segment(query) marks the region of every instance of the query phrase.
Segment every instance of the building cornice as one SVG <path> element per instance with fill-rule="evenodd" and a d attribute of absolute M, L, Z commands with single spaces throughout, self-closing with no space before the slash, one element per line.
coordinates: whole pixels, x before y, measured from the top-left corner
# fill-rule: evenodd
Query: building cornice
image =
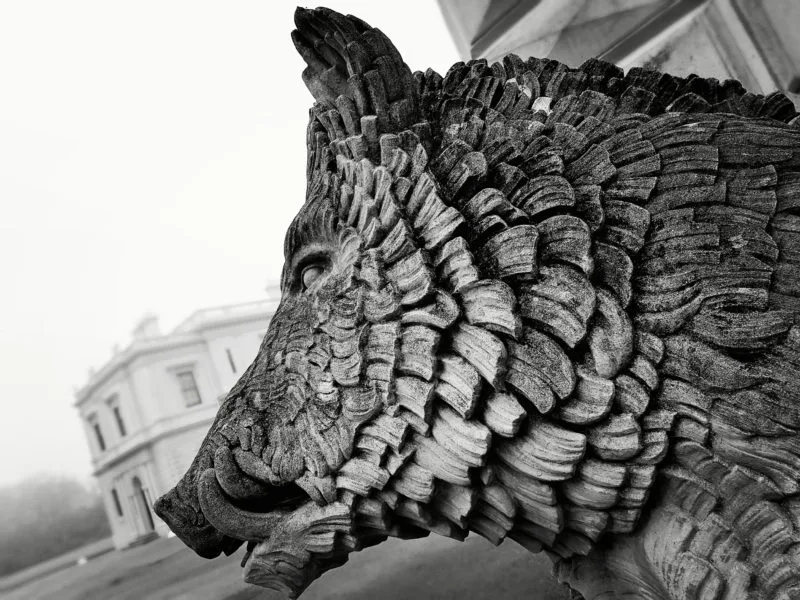
<path fill-rule="evenodd" d="M 76 399 L 74 406 L 78 408 L 91 398 L 94 392 L 122 369 L 128 366 L 137 358 L 206 342 L 204 333 L 210 330 L 256 321 L 268 321 L 274 312 L 276 303 L 270 299 L 243 304 L 223 306 L 199 310 L 183 321 L 169 334 L 157 337 L 135 340 L 126 348 L 113 357 L 95 373 L 88 380 L 75 394 Z"/>
<path fill-rule="evenodd" d="M 217 405 L 205 404 L 193 413 L 184 413 L 160 420 L 146 429 L 141 430 L 122 443 L 112 448 L 107 449 L 103 454 L 93 459 L 93 476 L 99 476 L 143 449 L 149 448 L 155 443 L 166 437 L 177 434 L 199 426 L 207 426 L 211 424 L 216 416 Z M 169 423 L 177 420 L 179 423 Z"/>
<path fill-rule="evenodd" d="M 95 373 L 91 376 L 88 382 L 75 393 L 76 399 L 74 406 L 79 407 L 87 401 L 97 389 L 122 369 L 128 366 L 134 360 L 142 356 L 202 343 L 204 338 L 199 334 L 186 334 L 178 336 L 172 334 L 165 336 L 142 340 L 136 340 L 115 356 Z"/>
<path fill-rule="evenodd" d="M 225 305 L 197 310 L 173 329 L 173 334 L 178 334 L 204 331 L 209 329 L 227 326 L 241 322 L 251 321 L 256 317 L 265 317 L 273 314 L 277 306 L 277 300 L 268 299 L 241 304 Z"/>

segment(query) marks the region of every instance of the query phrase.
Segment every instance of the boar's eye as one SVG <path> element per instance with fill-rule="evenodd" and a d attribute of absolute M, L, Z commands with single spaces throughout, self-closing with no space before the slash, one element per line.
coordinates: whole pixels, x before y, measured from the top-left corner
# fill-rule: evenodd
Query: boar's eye
<path fill-rule="evenodd" d="M 305 291 L 314 285 L 325 273 L 326 265 L 320 262 L 314 262 L 302 268 L 301 274 L 302 290 Z"/>

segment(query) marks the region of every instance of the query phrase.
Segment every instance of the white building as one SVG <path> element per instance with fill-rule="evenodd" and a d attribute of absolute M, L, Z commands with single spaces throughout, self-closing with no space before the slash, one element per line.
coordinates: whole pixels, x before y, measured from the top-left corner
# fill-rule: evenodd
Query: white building
<path fill-rule="evenodd" d="M 94 475 L 98 478 L 115 545 L 118 549 L 168 533 L 168 528 L 152 512 L 152 501 L 172 487 L 187 469 L 216 414 L 220 401 L 255 357 L 277 303 L 270 300 L 238 305 L 199 310 L 168 334 L 161 335 L 156 316 L 146 316 L 135 329 L 133 342 L 96 372 L 76 394 L 76 405 L 83 423 L 91 453 Z"/>
<path fill-rule="evenodd" d="M 722 80 L 737 78 L 749 91 L 767 93 L 777 89 L 792 94 L 797 102 L 800 88 L 800 1 L 789 0 L 438 0 L 444 17 L 458 49 L 464 59 L 484 57 L 492 62 L 511 52 L 523 57 L 553 58 L 575 68 L 589 58 L 598 57 L 626 68 L 641 66 L 683 76 L 693 73 Z"/>

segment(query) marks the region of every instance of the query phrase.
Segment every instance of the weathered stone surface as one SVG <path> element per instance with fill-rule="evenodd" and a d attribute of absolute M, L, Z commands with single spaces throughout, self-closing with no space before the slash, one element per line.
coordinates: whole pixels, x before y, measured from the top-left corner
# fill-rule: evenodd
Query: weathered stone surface
<path fill-rule="evenodd" d="M 378 29 L 326 9 L 298 10 L 294 42 L 308 66 L 302 77 L 316 99 L 308 129 L 308 193 L 287 234 L 281 303 L 253 365 L 231 390 L 187 475 L 155 505 L 157 513 L 198 554 L 211 558 L 247 542 L 246 579 L 295 597 L 316 577 L 346 560 L 348 553 L 393 537 L 416 537 L 432 532 L 459 539 L 474 531 L 498 545 L 507 536 L 532 551 L 547 550 L 558 576 L 588 599 L 641 597 L 660 600 L 797 598 L 800 587 L 800 208 L 800 131 L 795 110 L 780 96 L 756 97 L 735 83 L 617 68 L 594 59 L 574 70 L 549 59 L 459 62 L 442 77 L 432 71 L 412 75 L 389 40 Z"/>

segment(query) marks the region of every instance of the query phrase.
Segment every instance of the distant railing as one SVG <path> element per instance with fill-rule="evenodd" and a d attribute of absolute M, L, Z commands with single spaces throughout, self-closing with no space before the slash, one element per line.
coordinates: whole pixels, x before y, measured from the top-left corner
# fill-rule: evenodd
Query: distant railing
<path fill-rule="evenodd" d="M 136 349 L 145 349 L 153 344 L 162 345 L 169 342 L 169 337 L 191 334 L 195 332 L 204 325 L 237 317 L 256 316 L 263 316 L 265 321 L 273 315 L 280 301 L 280 289 L 273 284 L 266 288 L 267 295 L 266 299 L 243 303 L 200 309 L 196 311 L 174 328 L 169 334 L 135 340 L 122 351 L 116 351 L 113 357 L 97 371 L 90 371 L 88 381 L 76 391 L 76 406 L 81 404 L 86 399 L 93 386 L 102 381 L 111 373 L 124 364 Z M 180 342 L 180 338 L 176 338 L 176 342 Z"/>
<path fill-rule="evenodd" d="M 201 309 L 195 312 L 177 326 L 172 332 L 174 334 L 181 334 L 188 333 L 195 330 L 205 323 L 217 321 L 222 319 L 261 313 L 266 318 L 270 316 L 276 310 L 279 299 L 267 299 L 241 304 L 227 305 L 216 307 Z"/>

